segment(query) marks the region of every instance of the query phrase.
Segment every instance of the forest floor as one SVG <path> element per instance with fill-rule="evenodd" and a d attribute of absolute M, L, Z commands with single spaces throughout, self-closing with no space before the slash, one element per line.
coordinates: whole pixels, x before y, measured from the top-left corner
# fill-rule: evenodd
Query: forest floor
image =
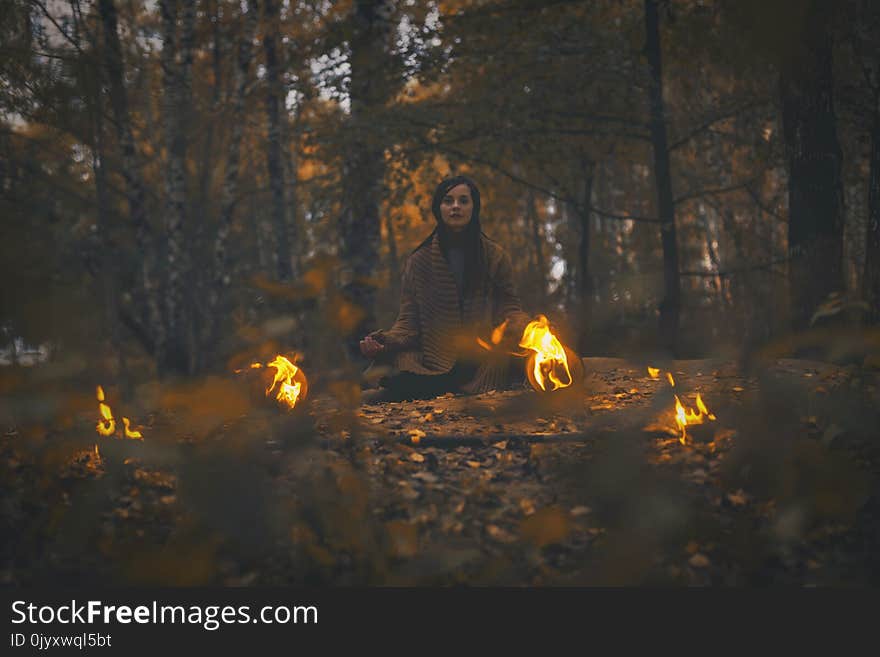
<path fill-rule="evenodd" d="M 876 373 L 812 361 L 784 360 L 745 375 L 732 363 L 705 360 L 662 363 L 659 378 L 651 378 L 643 365 L 607 358 L 587 358 L 584 385 L 546 395 L 525 389 L 404 402 L 358 405 L 356 392 L 314 395 L 299 415 L 279 420 L 278 413 L 256 408 L 204 435 L 103 447 L 99 456 L 87 448 L 63 460 L 21 448 L 25 430 L 9 427 L 2 440 L 4 563 L 0 576 L 5 586 L 57 583 L 275 585 L 449 585 L 880 586 L 880 398 Z M 674 420 L 674 394 L 691 407 L 698 392 L 716 419 L 691 428 L 683 441 Z M 171 411 L 150 420 L 152 433 L 175 426 Z M 43 434 L 42 444 L 62 444 L 63 431 Z"/>

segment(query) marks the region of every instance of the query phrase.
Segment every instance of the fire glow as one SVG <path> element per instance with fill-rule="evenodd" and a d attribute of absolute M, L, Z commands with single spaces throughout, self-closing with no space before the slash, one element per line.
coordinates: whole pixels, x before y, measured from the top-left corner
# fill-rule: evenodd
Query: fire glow
<path fill-rule="evenodd" d="M 550 330 L 547 318 L 539 314 L 537 319 L 529 323 L 524 330 L 519 346 L 534 351 L 535 355 L 528 361 L 527 372 L 530 381 L 536 390 L 547 392 L 570 386 L 573 381 L 565 350 L 559 341 Z"/>
<path fill-rule="evenodd" d="M 702 424 L 705 419 L 716 421 L 716 416 L 709 411 L 703 402 L 699 392 L 696 397 L 696 402 L 697 410 L 684 406 L 678 396 L 679 395 L 675 395 L 675 420 L 680 432 L 679 440 L 681 444 L 685 444 L 687 437 L 687 427 Z"/>
<path fill-rule="evenodd" d="M 696 406 L 696 410 L 684 405 L 677 394 L 674 395 L 675 401 L 674 415 L 679 434 L 679 440 L 682 445 L 686 444 L 687 436 L 687 427 L 703 424 L 706 420 L 715 421 L 717 417 L 709 411 L 702 399 L 701 395 L 698 393 L 695 400 Z M 660 369 L 648 366 L 648 375 L 653 379 L 659 379 Z M 675 389 L 676 383 L 671 373 L 667 371 L 666 376 L 671 386 Z"/>
<path fill-rule="evenodd" d="M 266 389 L 266 397 L 276 390 L 275 397 L 277 401 L 289 409 L 293 409 L 301 398 L 304 398 L 307 387 L 307 381 L 303 371 L 287 358 L 279 354 L 271 362 L 266 364 L 267 368 L 271 367 L 276 370 L 272 382 Z M 257 370 L 263 366 L 259 363 L 253 363 L 250 367 Z"/>
<path fill-rule="evenodd" d="M 96 396 L 99 403 L 99 412 L 101 416 L 96 426 L 97 432 L 102 436 L 110 436 L 116 434 L 116 421 L 113 416 L 111 408 L 105 401 L 105 394 L 101 385 L 96 386 Z M 143 436 L 139 431 L 131 429 L 130 421 L 128 417 L 123 417 L 124 433 L 124 438 L 143 440 Z"/>

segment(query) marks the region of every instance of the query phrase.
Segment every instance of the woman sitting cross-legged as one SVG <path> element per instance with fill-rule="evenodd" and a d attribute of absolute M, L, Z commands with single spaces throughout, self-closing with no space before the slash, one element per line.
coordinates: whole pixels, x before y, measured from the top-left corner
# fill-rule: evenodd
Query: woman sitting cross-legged
<path fill-rule="evenodd" d="M 510 258 L 499 244 L 482 233 L 479 220 L 480 196 L 476 185 L 463 175 L 441 181 L 433 195 L 432 210 L 438 226 L 408 258 L 404 266 L 400 307 L 397 319 L 391 329 L 372 332 L 360 341 L 362 355 L 374 360 L 371 367 L 387 367 L 389 373 L 378 381 L 382 389 L 365 393 L 364 400 L 372 401 L 434 397 L 449 392 L 476 393 L 507 387 L 522 380 L 522 364 L 510 357 L 530 317 L 523 311 L 514 285 Z M 506 322 L 501 341 L 490 351 L 479 346 L 477 338 L 482 337 L 485 344 L 495 328 Z"/>

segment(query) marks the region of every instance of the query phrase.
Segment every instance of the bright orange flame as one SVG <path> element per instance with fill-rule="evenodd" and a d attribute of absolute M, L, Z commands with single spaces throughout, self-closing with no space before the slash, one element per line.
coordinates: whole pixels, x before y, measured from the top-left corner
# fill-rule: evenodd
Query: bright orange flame
<path fill-rule="evenodd" d="M 103 389 L 100 385 L 96 388 L 97 399 L 99 402 L 99 409 L 101 417 L 96 426 L 96 429 L 100 435 L 105 436 L 111 435 L 115 432 L 116 424 L 109 406 L 104 401 L 105 397 Z"/>
<path fill-rule="evenodd" d="M 653 379 L 658 379 L 660 370 L 657 368 L 655 368 L 648 366 L 647 369 L 649 376 Z"/>
<path fill-rule="evenodd" d="M 524 348 L 533 350 L 536 354 L 533 370 L 534 378 L 541 390 L 546 391 L 571 386 L 572 378 L 564 348 L 550 330 L 547 318 L 542 315 L 538 315 L 538 319 L 529 323 L 524 330 L 519 346 Z"/>
<path fill-rule="evenodd" d="M 98 460 L 102 457 L 100 457 L 99 449 L 97 444 L 95 444 L 94 449 L 94 455 L 96 459 L 97 460 Z"/>
<path fill-rule="evenodd" d="M 254 362 L 256 363 L 252 363 L 250 366 L 251 369 L 258 369 L 262 368 L 262 364 L 258 362 Z"/>
<path fill-rule="evenodd" d="M 703 423 L 705 419 L 716 421 L 716 416 L 709 411 L 703 401 L 699 392 L 696 398 L 697 411 L 684 406 L 677 395 L 675 395 L 675 409 L 676 423 L 681 433 L 679 440 L 684 445 L 687 437 L 687 426 L 691 426 Z"/>
<path fill-rule="evenodd" d="M 126 437 L 132 439 L 138 439 L 143 440 L 143 436 L 139 431 L 130 429 L 130 422 L 127 417 L 123 417 L 124 431 Z"/>
<path fill-rule="evenodd" d="M 481 338 L 477 337 L 476 339 L 479 346 L 486 350 L 491 351 L 492 347 L 487 343 L 483 340 Z"/>
<path fill-rule="evenodd" d="M 267 364 L 267 367 L 274 367 L 276 371 L 273 381 L 266 391 L 267 396 L 278 384 L 278 390 L 275 398 L 292 409 L 298 401 L 302 385 L 299 381 L 293 381 L 293 379 L 299 372 L 304 377 L 299 368 L 285 357 L 281 355 L 277 355 L 273 361 Z"/>
<path fill-rule="evenodd" d="M 109 436 L 114 434 L 116 430 L 116 422 L 112 414 L 111 408 L 105 402 L 105 395 L 102 386 L 98 385 L 96 389 L 96 394 L 102 419 L 97 423 L 96 428 L 99 434 L 103 436 Z M 130 422 L 127 417 L 123 417 L 124 431 L 125 438 L 136 439 L 143 439 L 142 435 L 139 431 L 130 429 Z"/>
<path fill-rule="evenodd" d="M 667 372 L 667 378 L 669 382 L 673 388 L 675 386 L 675 382 L 673 377 L 671 373 Z"/>

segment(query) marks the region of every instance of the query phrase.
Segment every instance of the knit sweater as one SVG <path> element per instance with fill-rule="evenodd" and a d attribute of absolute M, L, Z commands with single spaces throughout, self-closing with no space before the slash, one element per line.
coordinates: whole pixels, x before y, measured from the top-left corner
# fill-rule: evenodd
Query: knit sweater
<path fill-rule="evenodd" d="M 506 351 L 513 351 L 529 318 L 523 310 L 514 286 L 511 259 L 499 244 L 481 234 L 481 244 L 485 257 L 485 266 L 467 298 L 460 299 L 457 285 L 443 254 L 437 236 L 411 254 L 404 265 L 399 315 L 391 329 L 374 333 L 385 345 L 386 358 L 400 371 L 424 375 L 446 374 L 461 359 L 479 362 L 479 366 L 473 380 L 462 387 L 465 392 L 481 392 L 502 386 L 507 373 L 508 357 Z M 508 323 L 502 343 L 490 354 L 477 345 L 476 337 L 481 337 L 488 342 L 493 329 L 507 319 Z"/>

